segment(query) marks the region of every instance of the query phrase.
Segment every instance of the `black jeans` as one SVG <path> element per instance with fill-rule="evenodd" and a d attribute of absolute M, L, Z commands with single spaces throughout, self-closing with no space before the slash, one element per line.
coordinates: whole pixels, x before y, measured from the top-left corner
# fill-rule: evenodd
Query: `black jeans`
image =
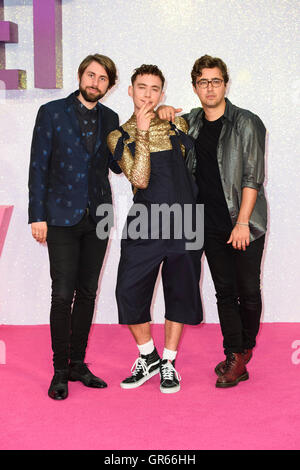
<path fill-rule="evenodd" d="M 77 225 L 68 227 L 48 226 L 47 242 L 50 262 L 50 273 L 52 281 L 52 293 L 50 319 L 51 336 L 52 344 L 54 369 L 60 369 L 67 368 L 69 360 L 76 361 L 84 361 L 88 338 L 93 316 L 99 276 L 106 250 L 108 240 L 99 240 L 96 234 L 96 224 L 87 213 Z"/>
<path fill-rule="evenodd" d="M 259 329 L 262 306 L 260 286 L 260 271 L 261 261 L 264 247 L 265 235 L 252 242 L 246 249 L 246 251 L 236 250 L 225 242 L 229 239 L 230 233 L 205 233 L 205 252 L 216 291 L 217 304 L 220 324 L 224 340 L 223 344 L 225 354 L 232 352 L 240 353 L 245 349 L 252 349 L 256 343 L 256 339 Z"/>

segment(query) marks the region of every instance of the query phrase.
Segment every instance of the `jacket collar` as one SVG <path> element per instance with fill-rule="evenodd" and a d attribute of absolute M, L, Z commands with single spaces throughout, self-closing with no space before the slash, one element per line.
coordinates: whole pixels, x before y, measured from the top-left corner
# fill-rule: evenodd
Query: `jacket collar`
<path fill-rule="evenodd" d="M 77 100 L 79 101 L 77 97 L 78 97 L 79 93 L 79 90 L 76 90 L 76 91 L 70 94 L 66 99 L 68 106 L 69 106 L 73 104 L 77 104 L 75 100 Z M 101 108 L 102 104 L 98 101 L 94 109 L 96 108 L 97 110 Z"/>
<path fill-rule="evenodd" d="M 234 105 L 230 102 L 228 98 L 225 98 L 226 104 L 225 111 L 223 117 L 231 122 L 233 121 L 234 109 Z"/>
<path fill-rule="evenodd" d="M 77 133 L 80 137 L 80 141 L 84 146 L 86 148 L 84 140 L 81 136 L 81 132 L 78 120 L 76 116 L 75 107 L 76 101 L 74 104 L 74 99 L 77 99 L 79 92 L 78 90 L 69 95 L 66 99 L 66 109 L 70 117 L 73 126 Z M 98 128 L 94 153 L 97 153 L 102 141 L 101 139 L 102 131 L 102 115 L 103 109 L 101 103 L 98 101 L 96 106 L 98 113 Z"/>
<path fill-rule="evenodd" d="M 225 110 L 223 116 L 224 119 L 228 119 L 231 123 L 233 121 L 234 107 L 234 105 L 230 102 L 228 98 L 225 98 L 226 106 L 225 105 Z M 202 119 L 203 119 L 205 114 L 203 108 L 199 108 L 199 118 Z"/>

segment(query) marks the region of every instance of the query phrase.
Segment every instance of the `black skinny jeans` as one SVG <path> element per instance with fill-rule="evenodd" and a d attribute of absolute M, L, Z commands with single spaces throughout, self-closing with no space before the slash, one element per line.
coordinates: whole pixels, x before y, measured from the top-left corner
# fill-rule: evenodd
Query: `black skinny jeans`
<path fill-rule="evenodd" d="M 214 284 L 216 293 L 218 312 L 222 334 L 224 339 L 223 343 L 225 355 L 231 352 L 239 353 L 246 349 L 250 349 L 254 347 L 256 343 L 256 337 L 259 330 L 262 307 L 260 284 L 260 271 L 261 261 L 264 247 L 265 235 L 252 242 L 246 249 L 246 251 L 236 250 L 230 245 L 226 243 L 231 233 L 205 233 L 205 252 Z"/>
<path fill-rule="evenodd" d="M 48 226 L 47 242 L 50 262 L 50 273 L 52 281 L 52 296 L 50 318 L 51 335 L 53 354 L 54 369 L 64 369 L 68 367 L 69 358 L 73 361 L 84 361 L 88 338 L 93 316 L 99 276 L 106 250 L 108 240 L 99 240 L 96 234 L 96 224 L 87 213 L 77 225 L 68 227 Z"/>

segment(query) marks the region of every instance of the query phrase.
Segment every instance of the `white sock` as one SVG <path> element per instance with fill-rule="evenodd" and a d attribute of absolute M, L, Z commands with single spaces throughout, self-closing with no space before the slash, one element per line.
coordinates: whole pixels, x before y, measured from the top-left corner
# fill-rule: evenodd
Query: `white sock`
<path fill-rule="evenodd" d="M 162 357 L 163 361 L 165 359 L 172 361 L 175 360 L 177 353 L 177 351 L 170 350 L 166 348 L 164 348 L 163 355 L 163 359 Z"/>
<path fill-rule="evenodd" d="M 148 355 L 152 353 L 153 352 L 155 347 L 154 348 L 154 343 L 152 337 L 151 340 L 148 342 L 144 344 L 140 345 L 137 344 L 137 346 L 139 350 L 140 354 L 144 355 Z"/>

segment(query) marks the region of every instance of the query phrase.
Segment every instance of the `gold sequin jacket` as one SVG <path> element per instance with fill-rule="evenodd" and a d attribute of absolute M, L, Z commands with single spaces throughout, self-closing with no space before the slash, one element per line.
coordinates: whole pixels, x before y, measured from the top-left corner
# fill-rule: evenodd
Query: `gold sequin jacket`
<path fill-rule="evenodd" d="M 168 121 L 159 119 L 157 115 L 151 122 L 149 130 L 145 131 L 137 129 L 136 118 L 135 113 L 131 117 L 122 127 L 129 137 L 124 143 L 124 149 L 122 158 L 117 162 L 125 175 L 134 187 L 134 193 L 139 189 L 144 189 L 148 186 L 151 170 L 150 154 L 154 152 L 164 151 L 173 149 L 170 139 L 170 135 L 175 135 L 175 131 L 171 129 L 171 125 Z M 118 129 L 109 134 L 107 139 L 108 147 L 113 155 L 119 139 L 122 135 Z M 185 120 L 181 117 L 175 117 L 175 126 L 186 134 L 188 131 L 188 126 Z M 128 146 L 131 142 L 135 142 L 135 155 L 133 156 Z M 180 147 L 184 157 L 184 146 Z"/>

